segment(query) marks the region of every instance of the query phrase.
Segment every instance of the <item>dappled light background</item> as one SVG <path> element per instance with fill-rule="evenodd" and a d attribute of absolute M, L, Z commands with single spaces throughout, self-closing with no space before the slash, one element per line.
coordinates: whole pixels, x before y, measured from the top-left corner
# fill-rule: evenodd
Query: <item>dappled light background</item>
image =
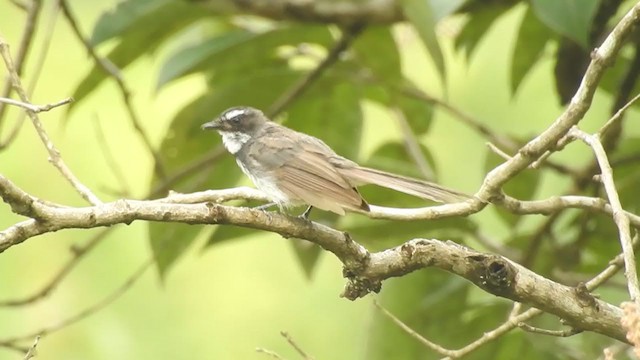
<path fill-rule="evenodd" d="M 153 267 L 127 292 L 110 305 L 82 321 L 43 338 L 38 348 L 39 359 L 266 359 L 267 355 L 254 352 L 257 346 L 272 350 L 292 360 L 298 355 L 279 333 L 286 330 L 306 352 L 318 359 L 366 359 L 375 310 L 371 296 L 352 302 L 338 297 L 344 284 L 341 265 L 331 254 L 325 253 L 309 278 L 302 270 L 289 241 L 274 234 L 252 231 L 251 235 L 202 250 L 204 236 L 162 281 Z M 442 38 L 448 70 L 444 88 L 418 37 L 406 26 L 396 26 L 393 33 L 400 41 L 405 75 L 429 93 L 446 99 L 452 104 L 495 129 L 524 138 L 533 136 L 549 125 L 562 110 L 552 90 L 552 61 L 545 59 L 528 75 L 515 97 L 510 94 L 508 72 L 516 27 L 525 10 L 518 6 L 497 21 L 469 60 L 462 52 L 453 52 L 450 34 L 456 32 L 461 19 L 446 20 L 437 29 Z M 125 177 L 131 198 L 142 198 L 148 193 L 154 162 L 130 124 L 116 87 L 108 80 L 90 98 L 72 109 L 62 107 L 40 115 L 51 137 L 74 173 L 104 200 L 117 200 L 124 189 L 109 166 L 96 124 Z M 28 307 L 0 309 L 0 337 L 27 333 L 70 317 L 109 295 L 151 256 L 145 223 L 135 222 L 128 226 L 119 225 L 97 249 L 87 256 L 49 297 Z M 85 242 L 101 229 L 66 230 L 32 239 L 5 252 L 0 260 L 0 300 L 25 296 L 41 288 L 70 256 L 70 247 Z M 437 110 L 431 133 L 419 139 L 432 153 L 440 184 L 472 194 L 482 183 L 487 148 L 484 139 L 446 113 Z M 158 147 L 175 113 L 206 88 L 199 74 L 176 82 L 160 91 L 155 90 L 160 60 L 174 49 L 162 48 L 153 56 L 143 58 L 124 71 L 125 80 L 132 89 L 134 104 L 154 144 Z M 0 153 L 0 172 L 32 195 L 71 206 L 85 203 L 47 161 L 47 154 L 28 121 L 14 144 Z M 59 16 L 52 38 L 48 55 L 32 100 L 36 104 L 52 103 L 70 95 L 94 64 Z M 364 161 L 382 142 L 402 135 L 389 112 L 376 104 L 364 103 L 365 127 L 359 161 Z M 0 34 L 16 49 L 24 22 L 24 13 L 5 1 L 0 4 Z M 115 5 L 114 1 L 70 1 L 83 30 L 88 37 L 98 16 Z M 589 132 L 608 118 L 609 98 L 598 94 L 582 128 Z M 492 210 L 473 215 L 498 239 L 510 231 Z M 580 163 L 589 160 L 586 148 L 577 146 L 555 156 Z M 551 195 L 563 180 L 556 176 L 546 176 L 537 196 Z M 0 204 L 0 227 L 6 228 L 18 219 L 5 204 Z M 39 27 L 32 52 L 41 52 L 46 27 Z M 384 283 L 383 290 L 406 291 L 400 284 L 409 280 L 391 280 Z M 52 1 L 45 1 L 42 24 L 52 21 Z M 31 56 L 23 76 L 28 83 L 37 57 Z M 0 359 L 21 359 L 21 355 L 1 348 Z M 426 269 L 408 279 L 427 278 L 439 271 Z M 478 294 L 481 303 L 504 302 L 486 294 Z M 14 122 L 21 110 L 10 106 L 7 121 Z M 541 217 L 527 217 L 524 227 L 539 223 Z M 389 239 L 385 246 L 398 244 L 408 239 Z M 463 280 L 450 276 L 451 289 Z M 193 137 L 213 137 L 212 133 L 196 132 Z M 99 47 L 100 54 L 106 54 L 112 43 Z M 442 287 L 426 290 L 446 293 Z M 405 343 L 416 342 L 403 334 Z"/>

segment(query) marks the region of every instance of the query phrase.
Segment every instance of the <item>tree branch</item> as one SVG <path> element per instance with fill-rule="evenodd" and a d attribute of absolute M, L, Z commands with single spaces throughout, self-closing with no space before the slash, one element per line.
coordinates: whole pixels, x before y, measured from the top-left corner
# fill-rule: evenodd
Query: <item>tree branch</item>
<path fill-rule="evenodd" d="M 574 328 L 597 332 L 624 341 L 624 334 L 619 325 L 621 309 L 588 295 L 588 291 L 569 287 L 549 280 L 500 256 L 480 253 L 453 243 L 436 240 L 418 239 L 411 240 L 397 247 L 379 252 L 371 253 L 347 234 L 324 225 L 277 213 L 272 213 L 254 209 L 230 207 L 214 204 L 212 197 L 207 203 L 185 204 L 174 203 L 179 200 L 187 202 L 204 199 L 202 194 L 176 194 L 167 198 L 149 201 L 123 200 L 84 208 L 69 208 L 45 203 L 25 193 L 0 175 L 0 194 L 17 214 L 34 217 L 0 232 L 0 252 L 33 236 L 68 228 L 90 228 L 120 224 L 128 224 L 135 220 L 178 222 L 193 224 L 229 224 L 275 232 L 287 238 L 293 237 L 310 241 L 333 253 L 345 265 L 344 273 L 348 280 L 342 295 L 352 300 L 380 290 L 382 281 L 391 277 L 397 277 L 425 267 L 436 267 L 466 278 L 487 292 L 527 304 L 563 318 Z M 223 189 L 218 200 L 227 199 L 233 191 Z M 214 196 L 217 192 L 209 191 L 208 196 Z M 254 195 L 260 195 L 254 190 Z"/>

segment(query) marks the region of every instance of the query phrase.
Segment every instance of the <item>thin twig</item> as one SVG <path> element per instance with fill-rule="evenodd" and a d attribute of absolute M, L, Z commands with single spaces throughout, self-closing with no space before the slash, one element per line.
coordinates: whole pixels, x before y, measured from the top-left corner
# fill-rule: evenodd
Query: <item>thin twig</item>
<path fill-rule="evenodd" d="M 287 332 L 283 331 L 279 332 L 295 350 L 301 355 L 303 359 L 308 360 L 313 360 L 313 357 L 310 356 L 306 354 L 306 353 L 295 341 Z"/>
<path fill-rule="evenodd" d="M 63 176 L 76 190 L 85 200 L 94 205 L 103 203 L 99 199 L 90 189 L 80 182 L 77 178 L 71 171 L 63 160 L 58 150 L 50 139 L 36 113 L 30 110 L 26 110 L 28 115 L 32 121 L 38 135 L 49 153 L 50 161 L 60 172 Z M 20 79 L 17 73 L 9 51 L 9 46 L 4 39 L 0 37 L 0 52 L 10 76 L 12 85 L 18 94 L 23 103 L 29 103 L 29 99 L 23 87 Z"/>
<path fill-rule="evenodd" d="M 227 154 L 227 153 L 223 146 L 219 145 L 202 156 L 201 158 L 186 165 L 182 168 L 172 172 L 173 173 L 152 189 L 149 193 L 148 198 L 153 198 L 164 195 L 169 191 L 174 184 L 185 178 L 201 171 L 204 171 L 213 166 L 217 159 Z"/>
<path fill-rule="evenodd" d="M 18 77 L 21 76 L 26 58 L 35 34 L 36 26 L 43 1 L 34 1 L 29 2 L 26 19 L 22 35 L 13 64 L 14 70 Z M 12 85 L 12 81 L 6 81 L 3 86 L 2 90 L 0 92 L 0 97 L 8 98 L 11 93 Z M 2 121 L 6 107 L 4 103 L 0 103 L 0 129 L 2 125 Z M 3 42 L 5 41 L 1 38 L 0 38 Z"/>
<path fill-rule="evenodd" d="M 53 333 L 84 319 L 109 305 L 116 300 L 128 290 L 137 282 L 150 266 L 154 262 L 150 259 L 142 264 L 122 285 L 103 299 L 80 312 L 75 315 L 61 321 L 56 324 L 42 328 L 29 334 L 23 335 L 0 341 L 0 344 L 15 343 L 27 340 L 39 336 L 45 336 Z"/>
<path fill-rule="evenodd" d="M 67 98 L 54 103 L 42 105 L 36 105 L 8 98 L 0 97 L 0 102 L 16 106 L 30 111 L 36 113 L 47 111 L 57 107 L 71 103 L 73 100 L 73 98 Z"/>
<path fill-rule="evenodd" d="M 364 24 L 358 23 L 343 29 L 342 36 L 330 50 L 326 57 L 311 71 L 302 78 L 287 91 L 280 96 L 271 106 L 266 113 L 269 118 L 274 118 L 279 114 L 295 100 L 303 94 L 306 89 L 317 79 L 322 75 L 322 73 L 338 60 L 340 56 L 350 45 L 357 36 L 361 33 L 365 26 Z"/>
<path fill-rule="evenodd" d="M 100 120 L 96 114 L 94 124 L 96 133 L 96 137 L 98 144 L 102 151 L 101 151 L 108 166 L 120 185 L 123 190 L 123 194 L 127 196 L 131 196 L 131 190 L 125 177 L 120 165 L 116 159 L 108 143 L 104 130 L 101 125 Z"/>
<path fill-rule="evenodd" d="M 501 149 L 496 145 L 490 142 L 485 142 L 486 146 L 493 152 L 505 160 L 507 160 L 511 159 L 512 156 L 511 156 Z"/>
<path fill-rule="evenodd" d="M 423 153 L 418 140 L 406 118 L 403 113 L 398 107 L 394 106 L 392 110 L 396 118 L 401 131 L 403 135 L 403 138 L 406 150 L 422 174 L 426 179 L 433 180 L 435 176 L 434 172 Z"/>
<path fill-rule="evenodd" d="M 522 322 L 517 324 L 519 328 L 523 330 L 528 332 L 546 335 L 558 337 L 569 337 L 583 332 L 583 330 L 576 329 L 574 328 L 562 330 L 552 330 L 535 327 Z"/>
<path fill-rule="evenodd" d="M 32 345 L 29 349 L 25 355 L 24 360 L 29 360 L 34 357 L 36 356 L 36 352 L 37 346 L 39 342 L 40 338 L 39 334 L 38 336 L 36 336 L 34 341 Z"/>
<path fill-rule="evenodd" d="M 20 9 L 24 11 L 28 11 L 28 7 L 24 2 L 16 0 L 9 0 L 9 2 L 10 2 L 14 5 Z"/>
<path fill-rule="evenodd" d="M 254 349 L 256 350 L 256 352 L 265 354 L 275 359 L 284 360 L 284 358 L 278 354 L 274 352 L 273 351 L 258 347 L 258 348 Z"/>
<path fill-rule="evenodd" d="M 44 67 L 45 61 L 50 49 L 50 47 L 53 42 L 51 40 L 53 36 L 59 12 L 59 0 L 53 4 L 54 9 L 52 11 L 46 27 L 44 37 L 42 41 L 42 49 L 37 54 L 37 60 L 30 73 L 29 82 L 27 88 L 27 93 L 29 97 L 31 97 L 37 85 Z M 14 125 L 4 140 L 0 140 L 0 149 L 3 149 L 9 146 L 16 138 L 22 128 L 27 116 L 26 112 L 20 112 L 20 113 Z"/>
<path fill-rule="evenodd" d="M 629 107 L 631 107 L 634 103 L 640 99 L 640 94 L 638 94 L 624 105 L 624 106 L 617 110 L 617 112 L 600 128 L 596 134 L 597 138 L 603 138 L 606 134 L 609 129 L 616 123 L 621 120 L 623 115 Z"/>
<path fill-rule="evenodd" d="M 114 79 L 119 90 L 128 115 L 132 125 L 147 149 L 154 159 L 154 171 L 160 179 L 165 179 L 167 175 L 161 156 L 155 149 L 149 136 L 144 128 L 131 100 L 132 95 L 131 91 L 123 78 L 119 69 L 109 60 L 98 55 L 91 43 L 85 37 L 79 27 L 78 23 L 69 6 L 66 0 L 60 0 L 60 4 L 64 15 L 72 29 L 73 33 L 86 49 L 93 60 L 106 72 L 108 76 Z"/>
<path fill-rule="evenodd" d="M 107 228 L 102 230 L 82 246 L 77 246 L 72 248 L 72 258 L 67 261 L 54 275 L 48 283 L 36 292 L 28 296 L 18 299 L 0 301 L 0 307 L 12 307 L 28 305 L 44 298 L 52 292 L 81 260 L 103 240 L 107 237 L 105 236 L 114 228 Z"/>
<path fill-rule="evenodd" d="M 609 163 L 607 155 L 598 136 L 599 135 L 590 135 L 574 126 L 569 134 L 581 140 L 591 147 L 601 170 L 601 179 L 611 206 L 613 219 L 619 231 L 619 238 L 624 255 L 625 269 L 625 275 L 627 279 L 628 288 L 631 299 L 635 302 L 640 302 L 640 286 L 639 286 L 632 240 L 630 229 L 630 222 L 629 218 L 622 207 L 613 177 L 613 171 Z"/>
<path fill-rule="evenodd" d="M 442 360 L 446 360 L 460 358 L 474 351 L 478 348 L 500 337 L 515 328 L 517 328 L 517 324 L 531 319 L 544 313 L 538 309 L 532 308 L 514 317 L 509 319 L 499 326 L 492 330 L 484 333 L 481 337 L 460 349 L 453 351 L 453 356 L 446 357 Z"/>
<path fill-rule="evenodd" d="M 425 338 L 410 327 L 384 307 L 375 300 L 373 303 L 381 312 L 401 329 L 411 337 L 417 340 L 426 347 L 438 353 L 443 355 L 450 356 L 453 354 L 453 351 L 436 344 Z"/>

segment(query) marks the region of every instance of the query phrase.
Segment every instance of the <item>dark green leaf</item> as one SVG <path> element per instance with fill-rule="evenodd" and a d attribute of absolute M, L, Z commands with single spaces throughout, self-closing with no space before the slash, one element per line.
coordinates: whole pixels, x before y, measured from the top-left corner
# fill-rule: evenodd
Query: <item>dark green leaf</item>
<path fill-rule="evenodd" d="M 599 4 L 600 0 L 531 0 L 531 5 L 539 19 L 551 29 L 574 41 L 585 48 L 589 47 L 588 39 L 591 27 L 591 23 Z"/>
<path fill-rule="evenodd" d="M 157 88 L 161 87 L 172 80 L 179 78 L 195 71 L 199 68 L 202 68 L 209 58 L 214 55 L 244 43 L 248 40 L 254 38 L 259 35 L 245 30 L 232 30 L 208 40 L 202 43 L 178 50 L 164 63 L 160 71 L 157 83 Z"/>
<path fill-rule="evenodd" d="M 404 115 L 414 132 L 419 135 L 425 133 L 429 127 L 433 113 L 431 105 L 422 101 L 397 94 L 394 88 L 404 86 L 415 87 L 402 73 L 400 56 L 394 39 L 388 28 L 373 28 L 366 31 L 353 45 L 353 49 L 357 57 L 356 61 L 368 68 L 374 78 L 382 83 L 381 85 L 367 85 L 365 96 L 388 107 L 397 107 Z"/>
<path fill-rule="evenodd" d="M 341 82 L 339 78 L 333 78 L 324 76 L 325 78 L 313 84 L 306 94 L 289 108 L 285 125 L 324 140 L 336 153 L 351 159 L 357 159 L 362 131 L 362 113 L 360 107 L 360 91 L 351 84 Z"/>
<path fill-rule="evenodd" d="M 119 2 L 115 8 L 111 11 L 103 13 L 95 24 L 91 38 L 91 44 L 95 46 L 107 40 L 121 36 L 128 31 L 139 27 L 139 23 L 152 20 L 155 15 L 162 12 L 164 8 L 170 7 L 173 8 L 177 6 L 185 6 L 185 4 L 174 0 L 129 0 Z"/>
<path fill-rule="evenodd" d="M 481 39 L 499 17 L 511 8 L 511 4 L 500 2 L 480 2 L 473 6 L 473 11 L 469 13 L 469 18 L 460 32 L 455 41 L 455 47 L 458 51 L 463 50 L 468 58 L 471 58 L 476 47 Z"/>
<path fill-rule="evenodd" d="M 513 56 L 511 70 L 511 88 L 512 94 L 515 94 L 523 79 L 527 74 L 539 60 L 547 43 L 552 35 L 547 29 L 535 16 L 530 8 L 528 8 L 520 25 Z"/>
<path fill-rule="evenodd" d="M 432 122 L 434 112 L 431 104 L 422 100 L 404 96 L 394 96 L 394 104 L 403 114 L 409 124 L 412 131 L 417 135 L 423 135 L 428 131 Z M 412 87 L 415 85 L 411 84 L 407 85 Z"/>
<path fill-rule="evenodd" d="M 530 200 L 536 192 L 540 178 L 540 172 L 534 169 L 526 169 L 518 174 L 516 177 L 507 182 L 503 188 L 504 192 L 508 195 L 516 198 L 520 200 Z M 485 172 L 488 172 L 504 162 L 504 159 L 492 151 L 488 151 L 485 161 Z M 501 208 L 495 208 L 501 219 L 514 228 L 522 218 L 521 216 L 513 214 Z"/>
<path fill-rule="evenodd" d="M 375 78 L 385 83 L 401 83 L 403 78 L 402 73 L 400 55 L 394 39 L 392 35 L 389 27 L 376 27 L 369 28 L 356 40 L 352 46 L 357 58 L 356 60 L 371 71 Z"/>
<path fill-rule="evenodd" d="M 154 52 L 166 39 L 194 21 L 207 14 L 193 6 L 189 6 L 179 1 L 171 1 L 156 9 L 151 16 L 143 21 L 136 22 L 129 27 L 126 36 L 122 36 L 120 42 L 110 53 L 107 57 L 114 65 L 121 70 L 143 55 Z M 97 63 L 90 72 L 80 83 L 73 94 L 74 101 L 70 109 L 77 105 L 109 76 Z"/>
<path fill-rule="evenodd" d="M 319 246 L 315 244 L 305 240 L 295 239 L 290 239 L 291 245 L 302 268 L 306 276 L 310 279 L 316 266 L 321 254 L 323 253 L 323 249 Z"/>
<path fill-rule="evenodd" d="M 402 0 L 401 5 L 406 18 L 410 21 L 424 44 L 442 79 L 446 78 L 446 71 L 444 59 L 435 31 L 435 28 L 437 19 L 429 3 L 425 0 Z"/>
<path fill-rule="evenodd" d="M 170 57 L 162 68 L 158 82 L 159 87 L 176 78 L 197 72 L 204 72 L 215 76 L 216 81 L 230 81 L 257 69 L 278 67 L 287 63 L 286 59 L 278 58 L 277 53 L 279 48 L 288 45 L 296 46 L 301 43 L 311 43 L 329 47 L 333 40 L 327 26 L 321 26 L 297 25 L 277 28 L 261 33 L 253 33 L 237 30 L 209 40 L 189 48 L 180 50 Z"/>

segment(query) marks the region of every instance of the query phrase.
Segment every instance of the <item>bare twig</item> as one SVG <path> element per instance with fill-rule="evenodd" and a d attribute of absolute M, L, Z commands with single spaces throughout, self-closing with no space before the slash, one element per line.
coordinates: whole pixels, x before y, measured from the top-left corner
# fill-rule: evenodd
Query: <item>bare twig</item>
<path fill-rule="evenodd" d="M 303 359 L 308 360 L 313 360 L 313 358 L 308 355 L 295 341 L 287 332 L 283 331 L 279 332 L 287 341 L 298 353 Z"/>
<path fill-rule="evenodd" d="M 125 82 L 118 68 L 111 62 L 107 59 L 100 57 L 95 50 L 90 42 L 84 36 L 79 27 L 78 23 L 69 6 L 66 0 L 60 0 L 60 4 L 64 15 L 72 29 L 73 33 L 84 46 L 93 60 L 112 78 L 114 79 L 119 90 L 130 120 L 132 125 L 147 149 L 154 159 L 154 170 L 157 176 L 161 179 L 165 179 L 167 175 L 160 154 L 155 149 L 149 136 L 144 128 L 131 100 L 132 95 L 131 91 Z"/>
<path fill-rule="evenodd" d="M 57 1 L 53 5 L 54 8 L 50 15 L 47 26 L 45 28 L 45 33 L 42 42 L 42 49 L 37 54 L 37 60 L 30 74 L 29 83 L 27 87 L 27 93 L 29 97 L 31 97 L 39 80 L 41 72 L 44 67 L 45 60 L 49 52 L 50 47 L 52 43 L 51 38 L 55 32 L 54 30 L 57 23 L 57 17 L 59 13 L 59 5 Z M 22 128 L 27 115 L 25 112 L 20 112 L 19 116 L 9 133 L 4 140 L 0 140 L 0 149 L 6 148 L 8 146 L 14 141 Z"/>
<path fill-rule="evenodd" d="M 513 329 L 516 328 L 518 323 L 529 320 L 543 313 L 542 311 L 532 308 L 514 317 L 507 320 L 503 324 L 492 330 L 484 333 L 481 337 L 469 344 L 455 351 L 453 356 L 442 359 L 453 359 L 462 357 L 474 351 L 478 348 L 494 340 L 507 333 Z"/>
<path fill-rule="evenodd" d="M 269 350 L 262 348 L 256 348 L 256 352 L 265 354 L 275 359 L 282 360 L 284 360 L 284 358 L 278 354 L 270 350 Z"/>
<path fill-rule="evenodd" d="M 37 113 L 47 111 L 57 107 L 71 103 L 74 100 L 71 98 L 67 98 L 54 103 L 42 105 L 36 105 L 12 99 L 0 97 L 0 102 L 19 107 L 23 108 L 32 112 Z"/>
<path fill-rule="evenodd" d="M 510 160 L 511 158 L 511 156 L 501 149 L 496 145 L 490 142 L 486 142 L 486 146 L 493 152 L 505 160 Z"/>
<path fill-rule="evenodd" d="M 396 118 L 401 131 L 403 135 L 403 138 L 406 150 L 422 174 L 427 179 L 434 179 L 435 175 L 433 170 L 426 159 L 423 153 L 419 143 L 411 127 L 403 113 L 400 109 L 394 106 L 392 110 Z"/>
<path fill-rule="evenodd" d="M 120 166 L 116 160 L 112 152 L 97 114 L 94 122 L 96 134 L 96 138 L 101 149 L 108 166 L 120 185 L 123 190 L 123 194 L 131 197 L 131 190 L 125 177 Z"/>
<path fill-rule="evenodd" d="M 629 293 L 633 301 L 640 303 L 640 289 L 636 267 L 635 258 L 630 230 L 630 220 L 626 213 L 623 209 L 615 185 L 613 177 L 613 171 L 609 163 L 607 155 L 600 141 L 598 135 L 590 135 L 575 127 L 571 130 L 570 134 L 581 140 L 591 147 L 601 170 L 601 178 L 612 209 L 612 215 L 619 232 L 619 239 L 623 250 L 625 265 L 625 275 L 627 279 Z"/>
<path fill-rule="evenodd" d="M 182 168 L 172 172 L 173 173 L 163 180 L 149 192 L 148 198 L 152 198 L 165 195 L 175 183 L 185 178 L 201 171 L 205 171 L 215 164 L 213 163 L 218 159 L 227 153 L 223 146 L 219 145 L 211 150 L 200 158 L 186 165 Z"/>
<path fill-rule="evenodd" d="M 18 299 L 0 301 L 0 307 L 11 307 L 28 305 L 44 298 L 52 292 L 81 260 L 102 241 L 111 230 L 113 228 L 107 228 L 102 230 L 82 246 L 74 247 L 72 249 L 72 258 L 65 263 L 54 275 L 50 281 L 38 291 L 28 296 Z"/>
<path fill-rule="evenodd" d="M 442 355 L 448 356 L 452 356 L 454 352 L 439 345 L 427 339 L 418 333 L 393 314 L 388 310 L 381 305 L 376 299 L 373 303 L 379 311 L 388 318 L 407 334 L 418 341 L 423 345 L 428 348 Z"/>
<path fill-rule="evenodd" d="M 40 339 L 40 335 L 36 336 L 34 341 L 32 345 L 29 349 L 25 355 L 24 360 L 28 360 L 36 356 L 36 349 Z"/>
<path fill-rule="evenodd" d="M 573 328 L 562 330 L 552 330 L 535 327 L 522 322 L 517 324 L 518 327 L 523 330 L 528 332 L 546 335 L 558 337 L 568 337 L 584 332 L 581 330 Z"/>
<path fill-rule="evenodd" d="M 601 127 L 595 135 L 599 138 L 603 138 L 606 134 L 609 129 L 616 123 L 622 119 L 622 116 L 626 111 L 631 106 L 640 99 L 640 93 L 630 100 L 622 107 Z"/>
<path fill-rule="evenodd" d="M 20 9 L 24 11 L 28 11 L 29 7 L 23 2 L 18 0 L 9 0 L 11 3 Z"/>
<path fill-rule="evenodd" d="M 343 29 L 342 36 L 331 49 L 323 61 L 319 63 L 316 67 L 297 82 L 287 91 L 280 96 L 271 106 L 266 113 L 268 117 L 273 118 L 279 114 L 296 99 L 304 93 L 314 81 L 318 79 L 326 69 L 339 60 L 340 55 L 347 49 L 355 38 L 361 33 L 364 28 L 364 24 L 358 23 Z"/>
<path fill-rule="evenodd" d="M 94 205 L 103 203 L 93 194 L 91 190 L 79 181 L 75 175 L 71 171 L 63 160 L 59 152 L 47 134 L 42 123 L 35 112 L 30 110 L 26 110 L 41 140 L 49 153 L 50 161 L 60 172 L 63 176 L 76 190 L 85 200 Z M 5 42 L 3 38 L 0 38 L 0 52 L 10 76 L 12 85 L 24 103 L 29 103 L 28 97 L 22 85 L 9 51 L 9 45 Z"/>
<path fill-rule="evenodd" d="M 27 55 L 34 37 L 36 26 L 42 5 L 43 1 L 29 1 L 27 8 L 27 16 L 18 49 L 13 63 L 14 71 L 17 75 L 19 77 L 22 73 L 25 61 Z M 3 84 L 3 88 L 0 92 L 0 97 L 8 98 L 11 93 L 12 81 L 7 81 Z M 0 103 L 0 126 L 2 125 L 2 121 L 6 107 L 4 103 Z M 3 43 L 5 41 L 1 38 L 0 39 Z"/>
<path fill-rule="evenodd" d="M 11 338 L 0 341 L 0 344 L 15 343 L 21 342 L 38 336 L 42 337 L 58 331 L 82 320 L 104 308 L 112 303 L 116 300 L 134 285 L 141 277 L 153 262 L 151 260 L 147 260 L 119 287 L 103 299 L 80 312 L 55 324 L 42 328 L 29 334 L 24 335 Z"/>

